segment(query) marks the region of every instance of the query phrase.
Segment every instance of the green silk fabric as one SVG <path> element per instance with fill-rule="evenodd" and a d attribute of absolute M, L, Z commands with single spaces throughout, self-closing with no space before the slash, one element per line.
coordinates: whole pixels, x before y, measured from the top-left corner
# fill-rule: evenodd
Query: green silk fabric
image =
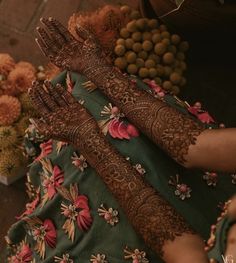
<path fill-rule="evenodd" d="M 149 263 L 159 263 L 163 261 L 145 245 L 142 239 L 137 235 L 132 227 L 128 222 L 118 203 L 93 169 L 89 167 L 82 172 L 72 164 L 71 156 L 75 150 L 72 146 L 64 146 L 61 151 L 57 154 L 54 141 L 54 150 L 48 157 L 51 161 L 53 165 L 58 165 L 64 172 L 64 181 L 63 185 L 67 187 L 73 183 L 77 183 L 80 193 L 87 196 L 93 219 L 93 223 L 87 232 L 79 230 L 76 224 L 75 239 L 73 243 L 63 231 L 62 226 L 65 222 L 65 218 L 61 213 L 60 207 L 63 198 L 57 193 L 52 200 L 48 201 L 43 208 L 37 207 L 31 216 L 37 216 L 43 220 L 48 218 L 53 221 L 57 231 L 57 242 L 56 249 L 46 248 L 46 257 L 42 261 L 34 251 L 34 256 L 37 262 L 54 262 L 54 256 L 60 256 L 63 254 L 69 253 L 74 262 L 84 263 L 89 262 L 92 254 L 105 254 L 107 262 L 116 263 L 132 262 L 132 260 L 125 260 L 123 251 L 126 246 L 132 249 L 138 249 L 146 252 Z M 211 224 L 215 223 L 218 215 L 220 211 L 217 207 L 220 202 L 224 202 L 234 194 L 236 190 L 236 186 L 232 184 L 230 175 L 219 175 L 218 184 L 214 187 L 210 187 L 203 179 L 204 172 L 196 170 L 190 170 L 183 168 L 166 155 L 159 147 L 155 145 L 144 135 L 140 132 L 140 136 L 129 140 L 114 139 L 109 134 L 107 137 L 111 144 L 114 145 L 123 156 L 128 157 L 133 164 L 139 163 L 146 170 L 145 179 L 170 202 L 192 227 L 196 231 L 206 240 L 209 236 Z M 98 89 L 90 93 L 81 85 L 87 80 L 83 76 L 72 73 L 72 79 L 75 83 L 73 91 L 73 95 L 78 99 L 85 100 L 84 105 L 94 117 L 98 120 L 102 119 L 100 113 L 105 105 L 108 105 L 109 101 Z M 180 182 L 188 185 L 192 190 L 190 198 L 183 200 L 179 199 L 175 194 L 175 187 L 169 185 L 170 176 L 180 175 Z M 102 203 L 119 211 L 119 222 L 114 226 L 110 226 L 103 218 L 99 216 L 97 210 Z M 25 230 L 25 222 L 21 220 L 12 226 L 9 232 L 9 238 L 13 243 L 17 243 L 24 239 L 27 234 Z M 30 169 L 30 177 L 32 182 L 36 187 L 41 185 L 40 174 L 42 168 L 40 162 L 35 162 Z M 185 109 L 176 104 L 175 98 L 168 95 L 164 97 L 169 104 L 188 114 Z M 53 83 L 59 82 L 65 85 L 66 74 L 64 71 Z M 138 87 L 147 89 L 147 85 L 137 80 Z M 27 237 L 32 249 L 34 243 L 31 237 Z"/>

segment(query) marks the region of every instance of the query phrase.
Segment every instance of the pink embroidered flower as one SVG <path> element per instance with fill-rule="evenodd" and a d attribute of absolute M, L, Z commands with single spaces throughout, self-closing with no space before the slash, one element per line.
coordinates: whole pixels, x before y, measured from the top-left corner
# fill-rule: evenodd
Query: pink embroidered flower
<path fill-rule="evenodd" d="M 122 139 L 128 139 L 128 140 L 132 137 L 136 137 L 140 135 L 137 129 L 131 124 L 127 124 L 123 121 L 119 119 L 124 118 L 124 113 L 123 115 L 115 105 L 113 108 L 112 104 L 109 103 L 109 105 L 104 107 L 101 113 L 102 116 L 106 116 L 106 119 L 101 120 L 98 122 L 100 127 L 101 127 L 103 132 L 106 135 L 108 132 L 113 138 Z"/>
<path fill-rule="evenodd" d="M 208 186 L 216 186 L 218 180 L 218 176 L 217 173 L 213 172 L 205 172 L 205 175 L 204 173 L 203 178 L 206 182 Z"/>
<path fill-rule="evenodd" d="M 28 244 L 27 244 L 23 241 L 22 243 L 21 241 L 20 248 L 19 246 L 18 251 L 15 256 L 12 256 L 9 261 L 11 262 L 9 263 L 30 263 L 32 260 L 32 252 Z"/>
<path fill-rule="evenodd" d="M 70 255 L 68 254 L 63 254 L 62 257 L 58 257 L 56 256 L 54 257 L 55 261 L 53 262 L 60 263 L 73 263 L 74 262 L 71 258 L 70 260 Z"/>
<path fill-rule="evenodd" d="M 116 119 L 114 119 L 110 121 L 108 126 L 108 130 L 110 134 L 113 138 L 124 139 L 129 139 L 132 137 L 138 137 L 139 135 L 139 133 L 137 129 L 131 124 L 126 125 L 125 123 L 120 121 Z"/>
<path fill-rule="evenodd" d="M 99 216 L 103 217 L 106 222 L 112 226 L 113 226 L 119 222 L 118 215 L 118 211 L 110 207 L 109 209 L 106 209 L 102 203 L 100 206 L 100 208 L 98 208 L 98 212 Z"/>
<path fill-rule="evenodd" d="M 124 250 L 124 255 L 125 253 L 124 257 L 126 260 L 130 260 L 131 258 L 132 262 L 133 263 L 149 263 L 149 261 L 146 257 L 146 252 L 142 251 L 141 251 L 138 249 L 130 250 L 127 246 Z"/>
<path fill-rule="evenodd" d="M 25 212 L 24 212 L 19 216 L 16 217 L 17 220 L 19 220 L 28 215 L 32 214 L 36 208 L 39 203 L 40 200 L 39 189 L 36 192 L 36 198 L 31 202 L 26 204 L 26 208 Z"/>
<path fill-rule="evenodd" d="M 185 200 L 186 198 L 190 198 L 191 196 L 191 191 L 192 191 L 190 187 L 187 185 L 183 183 L 180 183 L 179 175 L 177 173 L 176 176 L 171 176 L 169 182 L 170 185 L 175 187 L 175 192 L 174 192 L 176 196 L 178 196 L 181 200 Z"/>
<path fill-rule="evenodd" d="M 196 102 L 193 106 L 188 107 L 188 111 L 195 116 L 203 123 L 207 123 L 207 124 L 216 122 L 214 120 L 207 111 L 202 110 L 202 106 L 200 102 Z"/>
<path fill-rule="evenodd" d="M 165 95 L 166 91 L 164 90 L 157 84 L 156 83 L 154 80 L 148 80 L 146 81 L 145 81 L 151 89 L 154 95 L 154 97 L 156 97 L 163 98 Z"/>
<path fill-rule="evenodd" d="M 53 223 L 50 219 L 46 219 L 43 221 L 37 217 L 33 217 L 29 218 L 24 218 L 24 219 L 27 223 L 29 227 L 29 232 L 32 236 L 33 238 L 36 242 L 35 250 L 40 256 L 43 260 L 45 257 L 46 249 L 46 245 L 47 245 L 52 248 L 55 248 L 56 244 L 57 235 L 55 227 Z"/>
<path fill-rule="evenodd" d="M 62 214 L 67 218 L 64 225 L 63 224 L 63 228 L 68 235 L 72 242 L 74 241 L 75 229 L 75 222 L 76 222 L 79 229 L 84 231 L 88 230 L 91 225 L 93 220 L 92 219 L 89 206 L 88 203 L 88 198 L 84 195 L 80 195 L 78 191 L 78 188 L 76 184 L 72 185 L 70 185 L 70 190 L 68 190 L 64 187 L 62 185 L 59 189 L 58 187 L 58 192 L 66 199 L 71 202 L 68 205 L 62 202 L 61 206 Z"/>
<path fill-rule="evenodd" d="M 56 188 L 63 184 L 64 180 L 64 174 L 57 165 L 53 167 L 53 172 L 51 177 L 44 178 L 43 185 L 47 190 L 48 196 L 51 200 L 56 193 Z"/>
<path fill-rule="evenodd" d="M 64 172 L 56 165 L 53 167 L 49 159 L 44 160 L 43 158 L 40 162 L 42 163 L 43 170 L 42 177 L 42 185 L 44 189 L 44 194 L 42 198 L 42 201 L 41 206 L 45 206 L 44 205 L 47 201 L 52 199 L 57 192 L 57 188 L 61 186 L 63 184 L 64 180 Z"/>
<path fill-rule="evenodd" d="M 76 166 L 79 170 L 83 172 L 85 168 L 86 169 L 88 166 L 88 165 L 85 158 L 84 159 L 83 155 L 78 156 L 76 152 L 74 152 L 72 158 L 71 156 L 72 162 L 72 164 Z"/>
<path fill-rule="evenodd" d="M 106 255 L 104 254 L 99 254 L 95 255 L 92 255 L 90 261 L 90 262 L 95 263 L 108 263 L 108 261 L 106 259 Z"/>
<path fill-rule="evenodd" d="M 53 150 L 52 139 L 51 139 L 48 141 L 40 144 L 41 153 L 40 154 L 35 160 L 35 161 L 39 161 L 43 158 L 50 154 L 52 151 Z"/>

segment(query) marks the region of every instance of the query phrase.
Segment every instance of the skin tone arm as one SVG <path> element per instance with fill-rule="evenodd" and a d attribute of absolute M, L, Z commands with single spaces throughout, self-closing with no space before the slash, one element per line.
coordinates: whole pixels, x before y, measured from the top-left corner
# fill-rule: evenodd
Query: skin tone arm
<path fill-rule="evenodd" d="M 99 45 L 94 37 L 84 29 L 80 27 L 77 28 L 77 32 L 80 38 L 79 42 L 56 20 L 50 18 L 41 20 L 47 31 L 42 27 L 37 28 L 40 37 L 36 40 L 44 54 L 57 66 L 66 69 L 73 70 L 85 75 L 88 79 L 95 83 L 101 90 L 125 115 L 129 120 L 174 159 L 179 163 L 188 168 L 201 168 L 208 171 L 236 172 L 236 163 L 235 159 L 236 153 L 236 134 L 235 129 L 205 130 L 201 124 L 185 115 L 172 108 L 162 101 L 154 98 L 147 92 L 137 89 L 130 79 L 108 63 L 102 52 Z"/>
<path fill-rule="evenodd" d="M 71 143 L 80 151 L 101 178 L 117 200 L 125 213 L 127 218 L 136 231 L 153 250 L 168 263 L 183 263 L 187 262 L 198 263 L 207 263 L 207 256 L 204 250 L 204 242 L 188 225 L 182 216 L 156 191 L 141 177 L 135 168 L 109 144 L 99 128 L 97 123 L 81 104 L 75 100 L 73 96 L 69 93 L 60 85 L 53 87 L 50 82 L 45 82 L 44 86 L 36 82 L 30 91 L 30 95 L 33 101 L 35 106 L 42 115 L 42 119 L 33 121 L 40 132 L 45 135 L 54 139 Z"/>

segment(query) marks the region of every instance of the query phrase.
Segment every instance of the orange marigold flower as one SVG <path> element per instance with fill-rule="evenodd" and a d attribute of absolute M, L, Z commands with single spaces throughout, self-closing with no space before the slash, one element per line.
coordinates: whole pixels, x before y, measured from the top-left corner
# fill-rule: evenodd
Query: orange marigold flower
<path fill-rule="evenodd" d="M 25 61 L 21 61 L 16 64 L 16 68 L 23 68 L 27 69 L 33 73 L 34 74 L 36 74 L 36 70 L 34 66 L 30 63 Z"/>
<path fill-rule="evenodd" d="M 20 115 L 21 111 L 21 105 L 18 99 L 14 97 L 6 95 L 2 95 L 1 97 L 0 95 L 0 125 L 6 126 L 4 125 L 10 125 L 18 119 Z"/>
<path fill-rule="evenodd" d="M 8 79 L 12 85 L 14 85 L 19 92 L 25 92 L 31 87 L 32 83 L 36 78 L 34 73 L 30 70 L 28 68 L 22 67 L 16 67 L 13 71 L 12 70 L 8 76 Z"/>
<path fill-rule="evenodd" d="M 8 54 L 4 53 L 0 53 L 0 74 L 5 75 L 3 76 L 7 76 L 11 70 L 12 71 L 14 69 L 15 65 L 14 59 Z"/>

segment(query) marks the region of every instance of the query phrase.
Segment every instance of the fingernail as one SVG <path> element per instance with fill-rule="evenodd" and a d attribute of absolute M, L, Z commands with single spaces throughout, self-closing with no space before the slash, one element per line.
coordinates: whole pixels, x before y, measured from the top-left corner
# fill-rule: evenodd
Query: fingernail
<path fill-rule="evenodd" d="M 48 19 L 50 22 L 53 21 L 53 17 L 49 17 Z"/>

